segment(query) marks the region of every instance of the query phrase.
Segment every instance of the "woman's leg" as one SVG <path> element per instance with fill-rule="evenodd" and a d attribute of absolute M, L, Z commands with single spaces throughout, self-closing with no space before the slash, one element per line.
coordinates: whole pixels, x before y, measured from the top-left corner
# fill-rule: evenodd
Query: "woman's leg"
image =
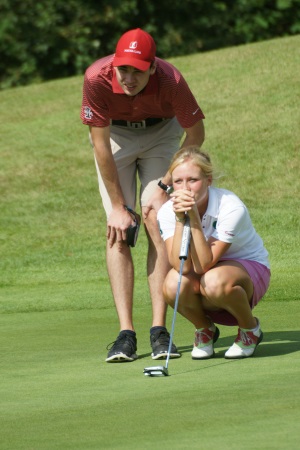
<path fill-rule="evenodd" d="M 178 306 L 178 312 L 195 326 L 195 328 L 209 327 L 211 323 L 209 319 L 205 314 L 203 309 L 201 300 L 202 296 L 199 290 L 199 276 L 188 274 L 190 275 L 182 275 L 181 284 Z M 179 275 L 177 271 L 172 268 L 165 279 L 163 288 L 164 300 L 172 307 L 174 307 L 175 300 L 178 287 Z"/>
<path fill-rule="evenodd" d="M 178 312 L 192 323 L 195 327 L 195 337 L 193 349 L 191 354 L 193 359 L 207 359 L 214 355 L 214 343 L 218 339 L 219 331 L 207 316 L 203 309 L 201 300 L 202 296 L 199 290 L 199 275 L 193 274 L 194 275 L 182 276 L 178 306 Z M 173 307 L 175 302 L 179 278 L 178 272 L 173 269 L 169 272 L 164 284 L 164 297 L 167 303 Z"/>
<path fill-rule="evenodd" d="M 200 291 L 202 295 L 202 305 L 205 310 L 211 310 L 222 309 L 227 311 L 236 318 L 240 328 L 250 329 L 255 328 L 257 323 L 252 314 L 250 304 L 253 293 L 253 284 L 251 279 L 247 272 L 242 265 L 234 261 L 225 261 L 217 263 L 217 265 L 202 276 L 200 283 Z"/>
<path fill-rule="evenodd" d="M 261 341 L 263 337 L 259 322 L 252 314 L 250 304 L 253 294 L 253 283 L 247 271 L 242 265 L 235 261 L 225 261 L 220 263 L 208 272 L 201 278 L 200 289 L 203 295 L 203 308 L 208 309 L 217 307 L 228 312 L 236 318 L 239 326 L 238 334 L 233 345 L 229 348 L 225 354 L 225 358 L 231 359 L 244 358 L 252 356 L 257 346 Z"/>

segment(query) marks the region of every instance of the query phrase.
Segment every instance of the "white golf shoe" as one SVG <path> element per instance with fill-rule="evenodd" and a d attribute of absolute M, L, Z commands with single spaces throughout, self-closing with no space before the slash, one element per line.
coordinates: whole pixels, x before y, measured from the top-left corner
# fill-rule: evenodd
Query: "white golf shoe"
<path fill-rule="evenodd" d="M 257 318 L 257 327 L 253 329 L 245 329 L 239 328 L 238 335 L 233 344 L 227 351 L 225 354 L 225 359 L 238 359 L 245 358 L 249 357 L 253 355 L 258 344 L 262 341 L 263 337 L 263 333 L 260 328 L 260 324 Z"/>
<path fill-rule="evenodd" d="M 191 353 L 192 359 L 208 359 L 214 355 L 214 347 L 213 345 L 217 340 L 219 336 L 219 330 L 213 323 L 210 328 L 206 328 L 196 329 L 195 334 L 195 338 L 194 347 Z"/>

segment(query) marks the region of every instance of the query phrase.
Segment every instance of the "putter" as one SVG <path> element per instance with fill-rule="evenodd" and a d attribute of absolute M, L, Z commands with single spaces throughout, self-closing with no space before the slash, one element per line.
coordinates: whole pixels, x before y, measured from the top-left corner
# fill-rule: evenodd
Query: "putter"
<path fill-rule="evenodd" d="M 177 290 L 176 295 L 171 331 L 169 344 L 165 366 L 157 366 L 144 368 L 144 375 L 152 377 L 167 376 L 169 375 L 168 368 L 171 350 L 174 332 L 175 327 L 175 323 L 178 306 L 180 291 L 183 268 L 184 262 L 187 258 L 189 245 L 190 241 L 190 222 L 189 217 L 186 213 L 186 217 L 182 237 L 179 259 L 181 260 L 180 265 L 179 277 Z"/>

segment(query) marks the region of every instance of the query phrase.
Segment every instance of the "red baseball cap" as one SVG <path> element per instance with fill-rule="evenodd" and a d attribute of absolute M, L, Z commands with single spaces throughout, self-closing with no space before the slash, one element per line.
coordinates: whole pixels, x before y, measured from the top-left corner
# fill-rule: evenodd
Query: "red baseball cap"
<path fill-rule="evenodd" d="M 127 65 L 132 66 L 140 70 L 145 71 L 150 67 L 150 63 L 154 61 L 156 52 L 156 45 L 151 35 L 139 28 L 131 30 L 122 35 L 117 44 L 113 62 L 113 66 L 123 66 Z"/>

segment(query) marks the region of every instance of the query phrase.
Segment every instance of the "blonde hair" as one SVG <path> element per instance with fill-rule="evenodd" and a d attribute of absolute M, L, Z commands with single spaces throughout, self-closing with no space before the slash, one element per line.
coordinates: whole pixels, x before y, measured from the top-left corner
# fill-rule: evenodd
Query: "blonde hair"
<path fill-rule="evenodd" d="M 194 145 L 190 145 L 192 146 L 187 146 L 182 148 L 174 154 L 170 164 L 169 169 L 171 175 L 176 167 L 180 165 L 189 160 L 191 160 L 194 164 L 200 168 L 205 177 L 210 177 L 214 178 L 214 170 L 211 161 L 210 156 L 205 152 L 201 151 L 199 147 Z"/>

